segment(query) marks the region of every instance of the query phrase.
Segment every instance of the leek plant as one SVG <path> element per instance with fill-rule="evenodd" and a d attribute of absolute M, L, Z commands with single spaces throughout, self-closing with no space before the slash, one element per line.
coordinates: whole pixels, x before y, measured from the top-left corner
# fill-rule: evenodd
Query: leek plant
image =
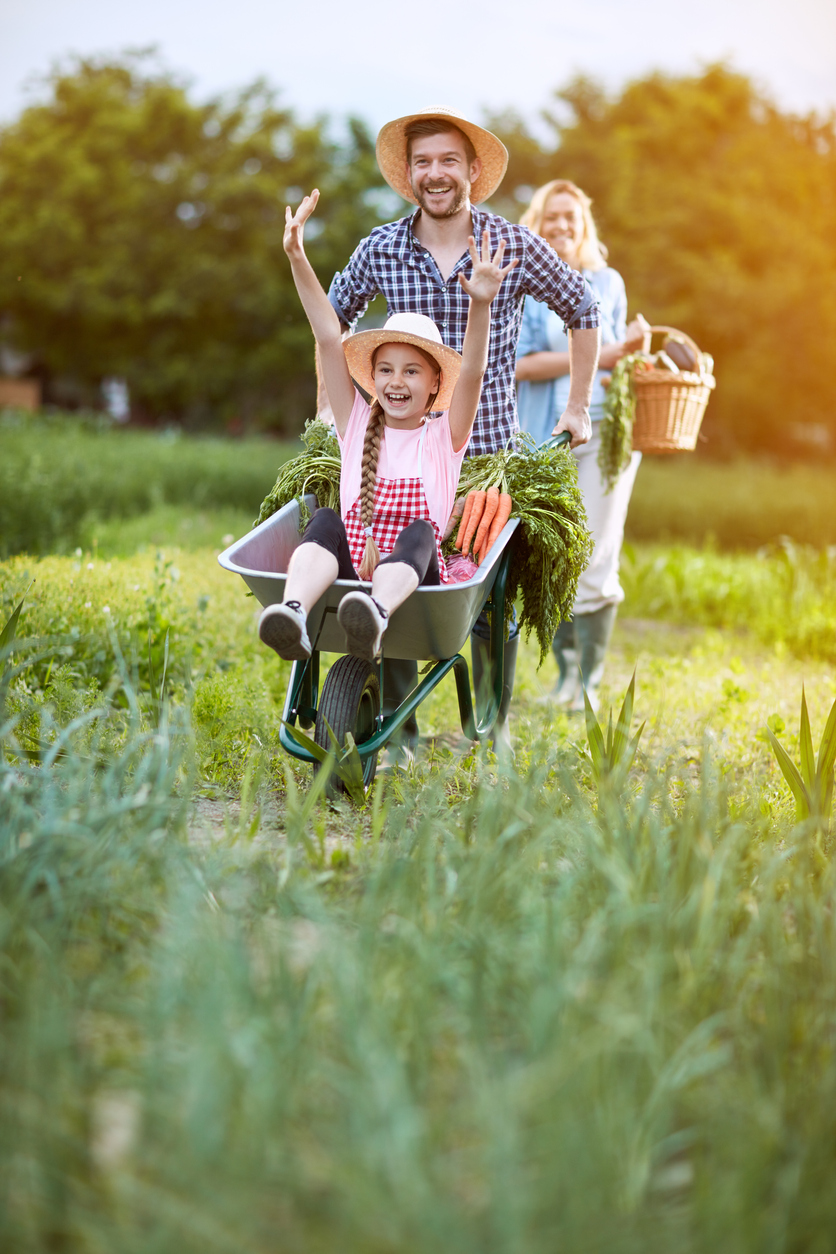
<path fill-rule="evenodd" d="M 772 747 L 779 767 L 795 799 L 797 821 L 812 820 L 815 826 L 826 830 L 829 825 L 832 807 L 834 780 L 834 764 L 836 760 L 836 700 L 832 705 L 816 756 L 814 749 L 805 691 L 802 685 L 802 693 L 799 735 L 800 767 L 797 767 L 770 727 L 766 725 L 764 732 Z"/>
<path fill-rule="evenodd" d="M 631 740 L 630 733 L 635 695 L 635 684 L 636 674 L 634 670 L 623 701 L 614 730 L 612 711 L 610 707 L 606 740 L 584 686 L 585 721 L 593 774 L 599 790 L 599 798 L 603 790 L 616 795 L 622 788 L 634 760 L 645 725 L 644 721 Z"/>

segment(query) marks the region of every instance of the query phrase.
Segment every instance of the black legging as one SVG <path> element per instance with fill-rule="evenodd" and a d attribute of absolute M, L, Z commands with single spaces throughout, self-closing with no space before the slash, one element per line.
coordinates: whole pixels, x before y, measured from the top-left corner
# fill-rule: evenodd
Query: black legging
<path fill-rule="evenodd" d="M 399 534 L 392 552 L 381 559 L 380 564 L 405 563 L 415 571 L 422 586 L 438 586 L 440 581 L 435 534 L 432 526 L 428 521 L 419 519 L 412 522 Z M 338 579 L 359 580 L 358 575 L 352 563 L 345 525 L 339 514 L 331 508 L 319 508 L 306 527 L 303 537 L 303 543 L 315 543 L 332 554 L 338 562 Z"/>

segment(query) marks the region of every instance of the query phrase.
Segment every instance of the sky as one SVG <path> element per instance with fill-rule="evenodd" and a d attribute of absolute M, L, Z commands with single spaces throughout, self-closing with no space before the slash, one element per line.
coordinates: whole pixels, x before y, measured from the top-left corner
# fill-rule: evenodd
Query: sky
<path fill-rule="evenodd" d="M 45 91 L 36 80 L 71 54 L 107 54 L 156 44 L 164 65 L 189 80 L 196 100 L 231 91 L 262 75 L 280 91 L 280 99 L 305 119 L 325 111 L 339 117 L 354 112 L 377 129 L 385 120 L 427 107 L 446 104 L 479 121 L 488 112 L 513 107 L 537 128 L 537 118 L 557 88 L 578 71 L 594 76 L 613 92 L 628 80 L 656 69 L 678 74 L 698 72 L 702 65 L 721 58 L 750 75 L 783 108 L 801 112 L 836 109 L 836 0 L 701 0 L 684 4 L 671 0 L 587 0 L 583 3 L 499 0 L 415 0 L 407 4 L 384 0 L 146 0 L 133 5 L 111 0 L 0 0 L 0 121 L 8 121 Z"/>

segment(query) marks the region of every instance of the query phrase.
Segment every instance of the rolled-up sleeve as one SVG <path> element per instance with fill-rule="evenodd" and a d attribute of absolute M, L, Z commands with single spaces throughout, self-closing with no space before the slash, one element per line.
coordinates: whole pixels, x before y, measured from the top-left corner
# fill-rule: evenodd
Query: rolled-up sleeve
<path fill-rule="evenodd" d="M 328 291 L 328 298 L 344 326 L 351 326 L 365 311 L 371 299 L 378 294 L 379 288 L 374 276 L 370 257 L 369 240 L 365 239 L 358 245 L 344 270 L 335 274 Z"/>
<path fill-rule="evenodd" d="M 581 273 L 566 264 L 548 244 L 533 232 L 526 231 L 525 291 L 547 305 L 563 320 L 565 330 L 596 329 L 600 324 L 598 301 L 593 290 Z"/>

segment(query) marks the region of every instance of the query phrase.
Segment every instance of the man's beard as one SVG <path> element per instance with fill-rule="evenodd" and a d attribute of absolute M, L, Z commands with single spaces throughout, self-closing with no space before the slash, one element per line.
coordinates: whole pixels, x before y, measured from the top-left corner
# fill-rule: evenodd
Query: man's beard
<path fill-rule="evenodd" d="M 455 193 L 449 208 L 439 213 L 426 194 L 413 186 L 413 192 L 421 209 L 434 219 L 441 220 L 454 216 L 463 209 L 469 200 L 469 185 L 458 185 L 453 184 L 451 189 Z"/>

